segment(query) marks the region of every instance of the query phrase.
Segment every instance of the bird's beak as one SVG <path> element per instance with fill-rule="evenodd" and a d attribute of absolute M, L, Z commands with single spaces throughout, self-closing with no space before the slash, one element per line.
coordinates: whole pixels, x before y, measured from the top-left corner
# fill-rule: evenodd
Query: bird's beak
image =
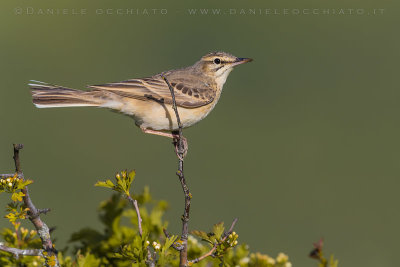
<path fill-rule="evenodd" d="M 253 61 L 253 59 L 249 58 L 236 58 L 235 62 L 233 62 L 233 66 L 239 65 L 242 64 Z"/>

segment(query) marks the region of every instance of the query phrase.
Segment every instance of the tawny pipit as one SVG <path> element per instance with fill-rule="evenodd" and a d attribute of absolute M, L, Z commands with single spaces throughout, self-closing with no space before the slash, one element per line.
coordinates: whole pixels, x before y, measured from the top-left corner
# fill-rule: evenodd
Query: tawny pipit
<path fill-rule="evenodd" d="M 90 106 L 109 108 L 124 113 L 133 117 L 136 123 L 144 132 L 174 138 L 177 134 L 169 133 L 178 130 L 177 121 L 172 106 L 172 97 L 168 86 L 161 76 L 165 76 L 174 89 L 175 98 L 183 128 L 191 126 L 206 117 L 219 100 L 223 86 L 229 74 L 237 65 L 252 61 L 250 58 L 239 58 L 224 52 L 213 52 L 204 56 L 192 66 L 180 69 L 172 70 L 146 78 L 131 79 L 119 82 L 88 86 L 92 90 L 82 91 L 36 81 L 29 86 L 32 88 L 33 102 L 38 108 L 63 107 Z"/>

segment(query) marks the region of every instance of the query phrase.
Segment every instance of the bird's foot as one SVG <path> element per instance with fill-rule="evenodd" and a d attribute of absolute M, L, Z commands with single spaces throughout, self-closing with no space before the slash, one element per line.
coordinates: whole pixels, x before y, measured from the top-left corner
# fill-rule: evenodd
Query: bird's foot
<path fill-rule="evenodd" d="M 180 135 L 175 135 L 174 134 L 173 143 L 175 147 L 175 152 L 178 158 L 182 161 L 186 155 L 188 150 L 188 144 L 187 140 L 183 135 L 181 139 L 179 136 Z"/>
<path fill-rule="evenodd" d="M 179 137 L 179 132 L 177 131 L 170 133 L 148 129 L 141 127 L 140 127 L 143 132 L 145 133 L 162 136 L 171 138 L 173 139 L 173 143 L 175 147 L 175 151 L 178 158 L 183 161 L 183 159 L 186 155 L 188 150 L 188 143 L 186 138 L 182 136 L 182 138 Z"/>

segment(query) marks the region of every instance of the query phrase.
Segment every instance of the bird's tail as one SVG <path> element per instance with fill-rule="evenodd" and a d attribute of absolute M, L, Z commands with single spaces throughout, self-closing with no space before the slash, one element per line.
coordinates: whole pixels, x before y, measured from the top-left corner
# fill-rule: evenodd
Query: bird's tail
<path fill-rule="evenodd" d="M 89 106 L 100 106 L 103 102 L 101 98 L 98 98 L 93 95 L 91 91 L 83 91 L 46 83 L 32 80 L 30 84 L 33 101 L 36 107 L 41 108 L 64 107 Z"/>

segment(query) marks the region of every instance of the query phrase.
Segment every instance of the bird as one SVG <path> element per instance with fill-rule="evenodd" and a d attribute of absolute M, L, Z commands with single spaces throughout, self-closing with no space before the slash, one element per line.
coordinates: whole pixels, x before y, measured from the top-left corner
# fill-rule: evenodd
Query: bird
<path fill-rule="evenodd" d="M 179 128 L 173 108 L 173 102 L 171 92 L 167 80 L 173 89 L 176 105 L 178 109 L 182 128 L 190 127 L 205 118 L 213 109 L 220 98 L 222 90 L 228 76 L 234 67 L 252 61 L 252 58 L 240 58 L 225 52 L 212 52 L 203 56 L 193 65 L 188 67 L 166 71 L 150 77 L 130 79 L 118 82 L 87 86 L 88 90 L 84 91 L 48 83 L 32 80 L 29 85 L 31 89 L 33 104 L 38 108 L 73 107 L 89 106 L 107 108 L 131 116 L 134 120 L 136 125 L 145 133 L 158 135 L 176 139 Z"/>

